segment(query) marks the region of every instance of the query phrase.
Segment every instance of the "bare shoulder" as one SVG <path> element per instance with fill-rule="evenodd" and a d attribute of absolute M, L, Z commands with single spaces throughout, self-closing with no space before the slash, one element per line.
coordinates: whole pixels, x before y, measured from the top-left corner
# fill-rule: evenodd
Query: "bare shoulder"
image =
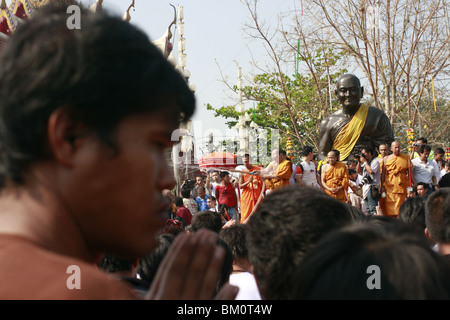
<path fill-rule="evenodd" d="M 0 244 L 8 243 L 7 247 L 0 245 L 0 284 L 0 299 L 29 300 L 58 300 L 91 299 L 101 300 L 114 299 L 131 299 L 135 298 L 126 284 L 109 276 L 94 265 L 77 259 L 52 252 L 35 245 L 29 241 L 12 237 L 6 238 L 0 235 Z"/>

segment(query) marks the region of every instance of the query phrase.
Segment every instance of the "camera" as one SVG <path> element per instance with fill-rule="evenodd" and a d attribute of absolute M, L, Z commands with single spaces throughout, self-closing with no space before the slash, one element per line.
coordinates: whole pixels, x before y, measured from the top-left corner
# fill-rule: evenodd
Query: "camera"
<path fill-rule="evenodd" d="M 357 155 L 358 158 L 363 157 L 365 159 L 366 159 L 366 155 L 365 155 L 361 153 Z"/>
<path fill-rule="evenodd" d="M 370 175 L 366 174 L 361 181 L 361 184 L 359 185 L 366 185 L 370 184 L 373 180 Z"/>

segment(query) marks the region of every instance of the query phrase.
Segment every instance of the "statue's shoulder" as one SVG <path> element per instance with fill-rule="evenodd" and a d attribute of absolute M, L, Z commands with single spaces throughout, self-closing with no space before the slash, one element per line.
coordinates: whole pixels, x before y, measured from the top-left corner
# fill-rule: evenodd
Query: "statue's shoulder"
<path fill-rule="evenodd" d="M 373 106 L 369 106 L 368 113 L 375 115 L 381 116 L 386 114 L 385 113 L 382 109 L 377 108 Z"/>

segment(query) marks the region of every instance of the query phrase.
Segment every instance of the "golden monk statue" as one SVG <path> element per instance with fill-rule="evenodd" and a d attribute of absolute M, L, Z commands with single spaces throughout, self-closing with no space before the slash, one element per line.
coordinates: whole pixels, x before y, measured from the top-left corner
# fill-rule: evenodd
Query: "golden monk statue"
<path fill-rule="evenodd" d="M 339 150 L 340 156 L 340 161 L 344 161 L 348 159 L 353 159 L 355 155 L 359 154 L 363 146 L 370 146 L 376 150 L 380 144 L 384 143 L 389 144 L 394 140 L 393 131 L 389 119 L 383 111 L 377 108 L 360 103 L 364 90 L 360 83 L 359 78 L 352 74 L 345 74 L 337 80 L 335 93 L 342 108 L 338 110 L 326 118 L 321 122 L 319 137 L 319 156 L 321 160 L 326 159 L 328 152 L 333 149 Z"/>

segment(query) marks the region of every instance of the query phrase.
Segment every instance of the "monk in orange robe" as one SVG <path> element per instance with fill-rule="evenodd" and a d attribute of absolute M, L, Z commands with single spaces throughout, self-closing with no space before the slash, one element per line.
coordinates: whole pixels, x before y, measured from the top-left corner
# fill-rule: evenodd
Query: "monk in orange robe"
<path fill-rule="evenodd" d="M 293 168 L 292 163 L 287 159 L 287 155 L 285 151 L 281 149 L 274 149 L 272 152 L 272 161 L 266 169 L 261 173 L 263 173 L 262 177 L 265 179 L 266 189 L 271 190 L 276 189 L 285 186 L 289 186 L 290 184 L 289 180 L 293 173 Z M 275 171 L 271 173 L 269 168 L 273 168 L 277 164 Z"/>
<path fill-rule="evenodd" d="M 349 178 L 348 174 L 348 170 L 345 164 L 337 161 L 338 159 L 338 154 L 336 150 L 332 150 L 327 154 L 328 163 L 324 165 L 323 164 L 321 176 L 322 184 L 326 193 L 331 196 L 343 202 L 347 202 L 346 190 L 348 190 Z"/>
<path fill-rule="evenodd" d="M 384 158 L 381 179 L 381 193 L 385 192 L 386 196 L 382 207 L 381 208 L 383 215 L 395 217 L 398 217 L 400 207 L 406 199 L 407 192 L 406 190 L 410 185 L 414 185 L 415 183 L 411 168 L 411 162 L 408 154 L 400 154 L 400 144 L 398 141 L 394 141 L 391 146 L 392 154 Z M 411 181 L 410 183 L 409 174 L 411 174 Z"/>
<path fill-rule="evenodd" d="M 262 189 L 263 182 L 260 176 L 256 174 L 249 174 L 255 172 L 259 172 L 261 168 L 254 166 L 250 163 L 250 158 L 248 154 L 245 154 L 243 158 L 243 163 L 245 167 L 244 171 L 249 173 L 241 173 L 239 180 L 239 186 L 242 191 L 240 201 L 241 223 L 245 222 L 254 209 L 257 202 L 260 197 Z"/>

